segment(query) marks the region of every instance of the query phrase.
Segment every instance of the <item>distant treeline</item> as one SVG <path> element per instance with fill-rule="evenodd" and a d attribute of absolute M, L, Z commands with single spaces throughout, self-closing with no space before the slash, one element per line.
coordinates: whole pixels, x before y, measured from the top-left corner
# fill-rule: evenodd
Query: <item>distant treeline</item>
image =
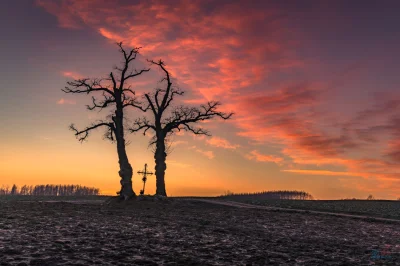
<path fill-rule="evenodd" d="M 358 198 L 344 198 L 339 200 L 348 201 L 356 201 L 371 200 L 377 200 L 384 201 L 388 199 L 379 199 L 378 197 L 378 199 L 373 196 L 374 195 L 369 195 L 366 199 Z M 399 201 L 400 201 L 400 197 L 396 199 L 398 200 Z"/>
<path fill-rule="evenodd" d="M 84 196 L 99 195 L 100 190 L 97 188 L 88 187 L 79 185 L 40 185 L 30 186 L 24 185 L 19 188 L 19 187 L 14 184 L 10 189 L 9 186 L 2 186 L 0 189 L 0 195 L 22 195 L 45 196 Z"/>
<path fill-rule="evenodd" d="M 220 197 L 229 198 L 251 199 L 257 200 L 276 199 L 300 200 L 312 200 L 314 199 L 312 195 L 306 192 L 302 191 L 292 191 L 280 190 L 278 191 L 267 191 L 252 193 L 235 193 L 228 191 L 222 196 Z"/>

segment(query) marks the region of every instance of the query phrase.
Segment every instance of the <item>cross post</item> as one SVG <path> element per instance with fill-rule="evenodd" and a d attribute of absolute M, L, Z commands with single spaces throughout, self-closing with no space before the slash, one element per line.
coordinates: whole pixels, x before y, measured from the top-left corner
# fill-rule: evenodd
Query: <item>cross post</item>
<path fill-rule="evenodd" d="M 147 164 L 145 164 L 144 171 L 139 171 L 136 173 L 143 175 L 142 182 L 143 180 L 143 188 L 140 192 L 140 195 L 144 195 L 145 188 L 145 184 L 147 180 L 147 175 L 153 175 L 153 172 L 148 172 L 147 169 Z"/>

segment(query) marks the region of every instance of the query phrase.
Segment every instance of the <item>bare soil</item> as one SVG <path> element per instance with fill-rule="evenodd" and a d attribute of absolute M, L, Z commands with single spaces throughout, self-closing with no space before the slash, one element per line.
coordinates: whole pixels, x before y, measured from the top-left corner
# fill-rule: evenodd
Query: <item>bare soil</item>
<path fill-rule="evenodd" d="M 329 215 L 345 217 L 361 219 L 381 221 L 391 222 L 400 223 L 400 219 L 394 219 L 378 217 L 376 215 L 372 215 L 368 213 L 362 213 L 362 215 L 354 214 L 343 212 L 318 211 L 310 209 L 286 208 L 266 206 L 255 204 L 251 204 L 233 201 L 226 200 L 204 199 L 194 199 L 194 200 L 211 203 L 242 208 L 252 208 L 268 210 L 274 211 L 297 212 L 315 214 Z M 187 199 L 190 200 L 192 199 Z"/>
<path fill-rule="evenodd" d="M 375 265 L 400 265 L 400 224 L 381 221 L 365 220 L 308 213 L 287 212 L 278 210 L 243 208 L 214 204 L 207 202 L 174 199 L 165 201 L 135 201 L 127 203 L 103 205 L 98 203 L 36 202 L 12 201 L 0 202 L 0 265 Z M 384 251 L 383 257 L 372 257 L 373 250 Z"/>
<path fill-rule="evenodd" d="M 297 209 L 317 211 L 341 213 L 345 213 L 357 215 L 362 215 L 400 220 L 400 200 L 285 200 L 263 199 L 261 197 L 253 196 L 228 196 L 226 197 L 220 197 L 220 199 L 269 207 Z"/>

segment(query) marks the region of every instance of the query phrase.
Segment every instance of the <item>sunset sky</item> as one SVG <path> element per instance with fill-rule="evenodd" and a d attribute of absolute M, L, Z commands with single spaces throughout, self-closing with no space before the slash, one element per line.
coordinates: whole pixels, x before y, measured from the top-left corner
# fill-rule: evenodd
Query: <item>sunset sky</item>
<path fill-rule="evenodd" d="M 395 199 L 400 196 L 400 30 L 399 1 L 293 1 L 252 1 L 212 0 L 196 1 L 60 0 L 14 1 L 0 1 L 0 69 L 0 184 L 79 184 L 98 187 L 105 194 L 114 194 L 119 189 L 118 162 L 115 145 L 102 139 L 103 130 L 95 131 L 86 143 L 80 144 L 68 127 L 73 122 L 79 129 L 109 114 L 109 110 L 87 111 L 85 105 L 91 103 L 91 96 L 66 94 L 61 91 L 70 79 L 84 77 L 106 77 L 122 59 L 114 42 L 121 41 L 128 47 L 141 46 L 141 56 L 134 62 L 138 68 L 148 65 L 146 59 L 163 59 L 173 75 L 174 82 L 187 93 L 179 103 L 194 105 L 217 99 L 223 103 L 222 110 L 236 113 L 230 121 L 215 121 L 203 124 L 212 132 L 212 137 L 195 137 L 187 133 L 174 137 L 172 151 L 167 158 L 166 187 L 168 195 L 221 195 L 227 190 L 235 192 L 249 192 L 284 189 L 308 191 L 317 199 L 365 198 L 371 193 L 377 198 Z M 147 163 L 154 170 L 152 150 L 148 146 L 149 137 L 138 133 L 125 136 L 130 143 L 126 150 L 135 173 Z M 154 69 L 130 84 L 140 94 L 160 86 L 161 71 Z M 155 176 L 149 178 L 146 193 L 155 193 Z M 134 190 L 138 193 L 142 185 L 140 175 L 134 174 Z M 134 120 L 139 114 L 131 111 L 128 118 Z"/>

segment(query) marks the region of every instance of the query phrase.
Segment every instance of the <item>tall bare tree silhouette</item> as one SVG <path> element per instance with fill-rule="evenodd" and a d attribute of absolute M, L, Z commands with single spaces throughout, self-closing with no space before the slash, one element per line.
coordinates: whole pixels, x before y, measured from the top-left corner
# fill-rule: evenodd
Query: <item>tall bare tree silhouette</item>
<path fill-rule="evenodd" d="M 167 157 L 166 148 L 166 141 L 167 137 L 178 131 L 184 130 L 197 135 L 205 135 L 210 136 L 209 132 L 203 128 L 194 126 L 197 122 L 208 120 L 215 118 L 220 118 L 224 120 L 230 119 L 233 113 L 226 113 L 218 111 L 220 103 L 216 101 L 205 104 L 198 107 L 190 107 L 181 105 L 171 109 L 170 113 L 166 113 L 167 109 L 170 107 L 176 96 L 182 96 L 185 92 L 172 85 L 171 75 L 165 67 L 165 63 L 160 59 L 159 61 L 147 60 L 152 64 L 157 66 L 164 72 L 165 76 L 161 81 L 165 83 L 165 89 L 157 89 L 152 93 L 146 93 L 144 96 L 144 102 L 146 106 L 138 105 L 133 106 L 144 112 L 149 105 L 152 112 L 152 119 L 149 120 L 145 117 L 139 118 L 135 120 L 134 125 L 130 128 L 130 132 L 134 132 L 143 131 L 144 136 L 148 130 L 153 130 L 155 134 L 153 139 L 150 141 L 150 145 L 155 145 L 154 160 L 155 158 L 156 191 L 157 195 L 167 196 L 165 185 L 166 157 Z"/>
<path fill-rule="evenodd" d="M 120 169 L 119 172 L 121 187 L 119 194 L 125 200 L 136 196 L 132 187 L 132 179 L 133 171 L 126 152 L 126 142 L 124 136 L 124 109 L 131 106 L 141 109 L 144 111 L 147 109 L 139 105 L 134 93 L 128 85 L 127 81 L 149 71 L 150 68 L 138 70 L 131 70 L 131 64 L 136 58 L 139 53 L 140 46 L 127 51 L 123 47 L 122 42 L 117 44 L 120 52 L 123 56 L 123 67 L 114 67 L 118 74 L 116 77 L 112 71 L 108 78 L 100 79 L 93 79 L 85 78 L 67 82 L 68 86 L 63 89 L 64 93 L 83 94 L 100 94 L 102 99 L 98 100 L 92 95 L 92 105 L 87 106 L 88 110 L 100 110 L 111 106 L 113 110 L 111 117 L 106 120 L 101 120 L 96 122 L 82 130 L 78 130 L 73 124 L 69 127 L 75 134 L 78 140 L 82 142 L 88 139 L 90 131 L 100 128 L 105 128 L 105 138 L 116 143 Z"/>

